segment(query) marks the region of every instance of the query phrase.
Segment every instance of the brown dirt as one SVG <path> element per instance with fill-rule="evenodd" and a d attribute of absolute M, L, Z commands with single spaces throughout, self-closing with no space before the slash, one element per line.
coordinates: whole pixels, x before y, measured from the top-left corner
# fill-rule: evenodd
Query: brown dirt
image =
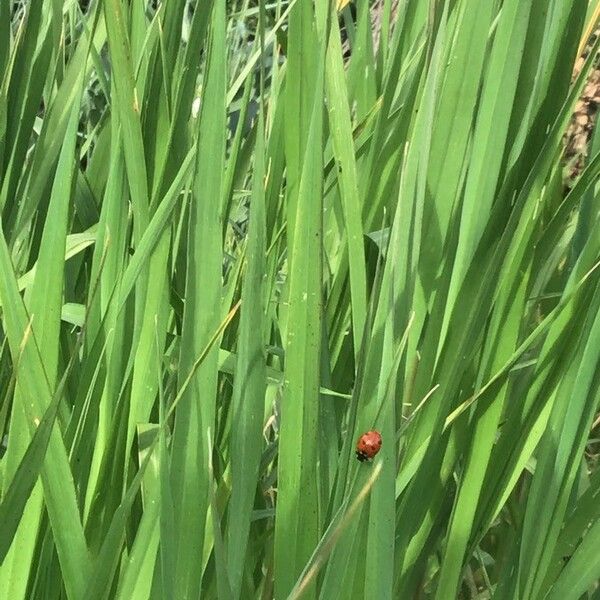
<path fill-rule="evenodd" d="M 581 172 L 586 164 L 593 131 L 596 123 L 598 108 L 600 104 L 600 69 L 598 66 L 592 70 L 582 94 L 577 104 L 572 118 L 565 135 L 565 160 L 567 185 L 573 182 Z M 574 70 L 574 79 L 579 74 L 589 51 L 589 47 L 577 61 Z M 600 30 L 595 32 L 594 37 L 599 34 Z"/>

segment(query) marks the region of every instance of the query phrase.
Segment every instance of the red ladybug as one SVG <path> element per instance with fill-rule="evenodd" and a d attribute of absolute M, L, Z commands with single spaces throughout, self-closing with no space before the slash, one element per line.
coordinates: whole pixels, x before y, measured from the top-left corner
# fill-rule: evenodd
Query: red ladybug
<path fill-rule="evenodd" d="M 358 440 L 356 447 L 356 457 L 361 462 L 367 461 L 373 458 L 380 451 L 382 444 L 382 438 L 380 433 L 376 429 L 362 434 Z"/>

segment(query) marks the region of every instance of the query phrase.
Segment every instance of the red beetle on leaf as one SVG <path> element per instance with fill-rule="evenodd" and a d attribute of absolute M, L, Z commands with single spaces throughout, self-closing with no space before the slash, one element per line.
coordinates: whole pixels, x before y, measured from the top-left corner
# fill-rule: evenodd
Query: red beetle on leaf
<path fill-rule="evenodd" d="M 358 440 L 356 447 L 356 457 L 360 462 L 364 462 L 373 459 L 380 450 L 382 445 L 382 438 L 380 432 L 373 430 L 362 434 Z"/>

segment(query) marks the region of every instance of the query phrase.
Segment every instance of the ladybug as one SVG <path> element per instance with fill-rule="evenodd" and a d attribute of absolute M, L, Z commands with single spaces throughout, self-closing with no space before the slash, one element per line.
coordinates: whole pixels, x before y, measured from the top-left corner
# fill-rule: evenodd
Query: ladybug
<path fill-rule="evenodd" d="M 374 458 L 376 454 L 380 451 L 382 444 L 382 438 L 380 432 L 373 430 L 362 434 L 358 440 L 356 447 L 356 457 L 360 462 L 364 462 Z"/>

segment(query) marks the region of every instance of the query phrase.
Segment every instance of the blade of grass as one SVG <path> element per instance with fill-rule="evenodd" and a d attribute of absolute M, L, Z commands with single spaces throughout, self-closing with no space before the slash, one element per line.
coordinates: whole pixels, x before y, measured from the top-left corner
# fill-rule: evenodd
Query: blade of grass
<path fill-rule="evenodd" d="M 220 320 L 222 279 L 221 196 L 222 192 L 225 148 L 225 58 L 225 6 L 217 1 L 212 10 L 211 33 L 206 80 L 203 92 L 199 124 L 198 149 L 189 222 L 186 293 L 180 356 L 180 373 L 188 373 L 193 359 L 204 346 Z M 197 597 L 200 592 L 202 572 L 198 567 L 198 557 L 202 554 L 211 480 L 207 468 L 207 432 L 214 429 L 216 407 L 218 347 L 215 347 L 199 368 L 177 411 L 172 446 L 171 467 L 173 503 L 177 510 L 175 514 L 175 531 L 177 550 L 175 585 L 175 597 Z"/>
<path fill-rule="evenodd" d="M 320 55 L 314 76 L 308 134 L 303 143 L 294 134 L 307 117 L 306 91 L 294 98 L 294 86 L 286 89 L 294 120 L 288 141 L 294 145 L 294 149 L 286 147 L 288 169 L 292 169 L 292 181 L 287 184 L 298 188 L 288 190 L 288 245 L 290 253 L 287 335 L 282 414 L 279 440 L 277 518 L 275 524 L 275 593 L 277 597 L 286 597 L 318 542 L 321 526 L 318 502 L 317 477 L 320 354 L 322 317 L 322 243 L 323 91 L 325 40 L 316 40 L 310 2 L 302 2 L 291 17 L 298 36 L 293 49 L 296 65 L 288 71 L 287 86 L 292 83 L 296 70 L 304 75 L 312 59 L 308 46 L 316 44 Z M 294 183 L 294 169 L 301 166 L 299 180 Z M 308 596 L 314 596 L 314 586 Z"/>
<path fill-rule="evenodd" d="M 266 388 L 266 366 L 264 354 L 265 317 L 266 309 L 265 302 L 264 275 L 266 268 L 264 161 L 263 117 L 260 113 L 253 176 L 253 185 L 246 253 L 246 268 L 242 290 L 243 306 L 240 319 L 237 354 L 232 402 L 231 460 L 232 493 L 230 498 L 227 531 L 228 570 L 234 598 L 240 597 L 252 511 L 257 484 L 259 464 L 262 451 L 262 436 L 265 392 Z"/>
<path fill-rule="evenodd" d="M 361 211 L 358 189 L 358 181 L 350 111 L 342 59 L 342 52 L 339 29 L 336 21 L 332 18 L 327 57 L 326 79 L 327 87 L 328 111 L 334 154 L 338 167 L 338 179 L 344 215 L 348 245 L 349 268 L 354 348 L 355 356 L 359 353 L 366 318 L 366 300 L 367 286 L 362 224 L 360 219 Z"/>

